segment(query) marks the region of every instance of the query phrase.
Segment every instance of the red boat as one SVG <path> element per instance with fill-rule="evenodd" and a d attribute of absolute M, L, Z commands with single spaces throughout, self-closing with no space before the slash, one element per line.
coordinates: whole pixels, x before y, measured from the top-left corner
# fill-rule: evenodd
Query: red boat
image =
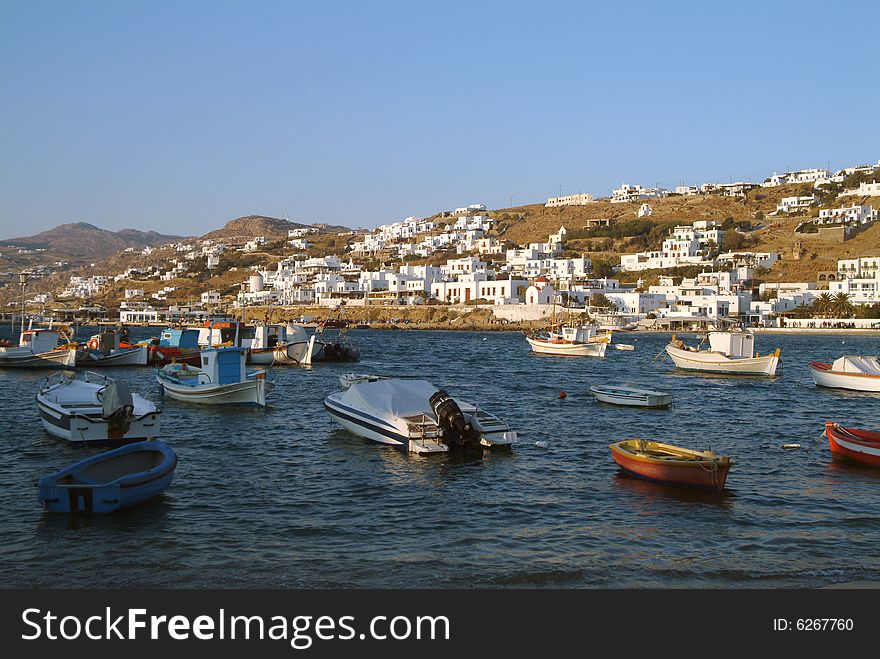
<path fill-rule="evenodd" d="M 852 428 L 845 428 L 836 423 L 828 421 L 825 425 L 825 433 L 828 439 L 831 452 L 836 456 L 842 456 L 866 465 L 880 466 L 880 433 Z"/>
<path fill-rule="evenodd" d="M 190 328 L 166 328 L 161 332 L 160 336 L 147 341 L 148 351 L 148 365 L 163 366 L 173 362 L 189 364 L 195 366 L 201 366 L 201 357 L 198 342 L 199 330 Z M 126 344 L 120 343 L 121 346 L 126 345 L 136 346 L 140 344 Z"/>
<path fill-rule="evenodd" d="M 728 471 L 734 463 L 729 457 L 717 455 L 710 451 L 696 451 L 675 446 L 647 440 L 624 440 L 610 445 L 614 461 L 623 469 L 643 478 L 673 484 L 719 490 L 724 488 Z"/>

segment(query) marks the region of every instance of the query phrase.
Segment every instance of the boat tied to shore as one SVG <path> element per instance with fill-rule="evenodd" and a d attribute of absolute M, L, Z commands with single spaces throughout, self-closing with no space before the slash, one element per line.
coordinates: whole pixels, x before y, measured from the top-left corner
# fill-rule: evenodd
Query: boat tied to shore
<path fill-rule="evenodd" d="M 130 344 L 121 342 L 122 333 L 112 330 L 108 330 L 90 337 L 85 346 L 80 346 L 76 358 L 76 365 L 85 367 L 126 366 L 140 365 L 144 366 L 148 364 L 149 351 L 147 344 Z"/>
<path fill-rule="evenodd" d="M 709 348 L 701 348 L 703 341 L 697 347 L 689 346 L 673 335 L 665 350 L 677 368 L 684 370 L 733 375 L 752 375 L 775 376 L 782 363 L 779 349 L 765 355 L 756 354 L 754 350 L 755 334 L 744 331 L 708 331 Z"/>
<path fill-rule="evenodd" d="M 29 328 L 20 332 L 19 342 L 18 346 L 11 346 L 7 341 L 0 342 L 0 367 L 19 368 L 73 368 L 76 364 L 78 345 L 71 340 L 72 334 L 69 328 L 62 326 L 58 328 Z"/>
<path fill-rule="evenodd" d="M 609 445 L 613 460 L 625 471 L 646 479 L 665 483 L 716 490 L 720 490 L 724 488 L 729 470 L 734 463 L 730 457 L 717 455 L 711 451 L 697 451 L 655 441 L 640 439 L 618 441 Z"/>

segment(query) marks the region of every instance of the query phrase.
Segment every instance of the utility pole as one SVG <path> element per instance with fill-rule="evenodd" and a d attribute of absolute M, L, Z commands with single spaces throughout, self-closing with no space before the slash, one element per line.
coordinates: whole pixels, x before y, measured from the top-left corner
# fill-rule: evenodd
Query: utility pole
<path fill-rule="evenodd" d="M 509 208 L 512 208 L 513 206 L 513 195 L 509 195 Z"/>
<path fill-rule="evenodd" d="M 28 277 L 27 273 L 21 272 L 19 275 L 19 280 L 21 287 L 21 326 L 20 331 L 23 332 L 25 331 L 24 322 L 25 324 L 25 289 Z"/>

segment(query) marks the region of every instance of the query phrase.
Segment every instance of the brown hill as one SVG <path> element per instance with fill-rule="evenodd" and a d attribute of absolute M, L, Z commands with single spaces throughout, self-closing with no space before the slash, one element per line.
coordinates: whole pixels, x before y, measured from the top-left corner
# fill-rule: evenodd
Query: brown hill
<path fill-rule="evenodd" d="M 258 215 L 250 215 L 230 220 L 221 228 L 206 234 L 201 238 L 215 240 L 249 240 L 262 235 L 268 239 L 282 239 L 287 238 L 289 230 L 300 228 L 314 227 L 317 225 L 307 225 L 282 219 Z M 334 232 L 349 231 L 349 227 L 325 225 L 317 226 L 320 232 Z"/>
<path fill-rule="evenodd" d="M 165 235 L 153 231 L 145 232 L 133 229 L 125 229 L 115 232 L 103 229 L 85 222 L 63 224 L 52 229 L 30 236 L 21 237 L 0 241 L 0 246 L 33 249 L 43 249 L 55 256 L 77 259 L 103 259 L 127 248 L 132 247 L 141 249 L 179 240 L 181 236 Z"/>

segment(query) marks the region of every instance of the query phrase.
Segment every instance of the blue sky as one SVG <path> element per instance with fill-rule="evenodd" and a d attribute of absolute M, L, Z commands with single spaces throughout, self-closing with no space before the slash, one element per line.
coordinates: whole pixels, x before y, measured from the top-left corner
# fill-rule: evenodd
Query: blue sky
<path fill-rule="evenodd" d="M 167 2 L 4 2 L 0 5 L 0 237 L 26 235 L 69 221 L 87 221 L 111 229 L 130 227 L 199 235 L 236 216 L 258 213 L 300 221 L 365 226 L 477 202 L 496 207 L 542 201 L 550 195 L 584 192 L 605 195 L 622 182 L 665 185 L 762 178 L 779 169 L 870 163 L 880 158 L 880 70 L 876 45 L 880 2 L 607 3 L 555 2 Z"/>

